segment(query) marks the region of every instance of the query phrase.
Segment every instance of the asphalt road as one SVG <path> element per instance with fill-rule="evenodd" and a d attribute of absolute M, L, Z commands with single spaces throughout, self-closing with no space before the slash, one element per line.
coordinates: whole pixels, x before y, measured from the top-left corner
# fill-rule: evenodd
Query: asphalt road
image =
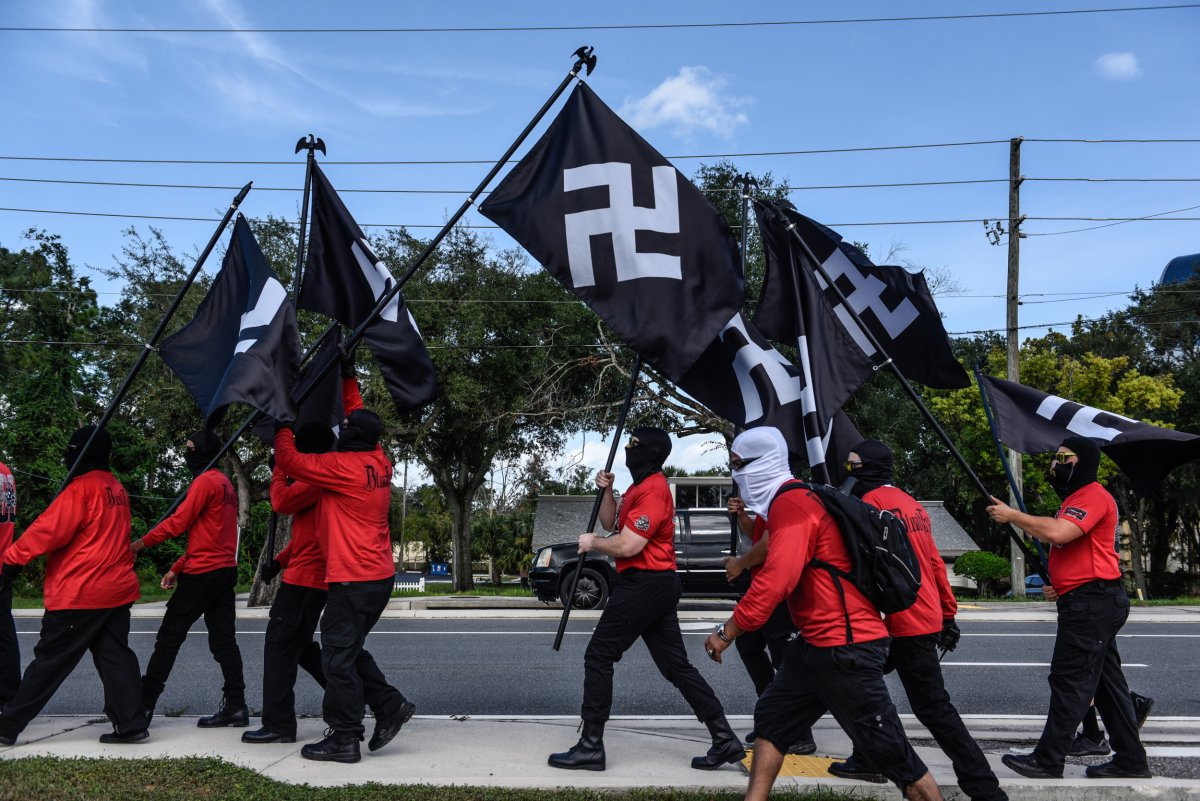
<path fill-rule="evenodd" d="M 556 620 L 382 620 L 367 643 L 389 679 L 416 703 L 418 714 L 453 715 L 577 715 L 582 691 L 582 660 L 592 621 L 572 621 L 560 653 L 552 650 Z M 1048 698 L 1047 675 L 1055 624 L 964 622 L 961 645 L 943 661 L 948 690 L 961 713 L 1045 715 Z M 1126 625 L 1119 643 L 1131 688 L 1156 700 L 1155 716 L 1200 716 L 1200 625 L 1143 623 Z M 197 624 L 182 650 L 159 706 L 159 713 L 209 714 L 220 700 L 221 673 L 209 653 L 202 623 Z M 636 645 L 616 668 L 614 715 L 686 715 L 690 711 L 677 692 L 658 674 L 643 645 Z M 685 641 L 694 662 L 714 688 L 730 714 L 750 714 L 754 703 L 753 689 L 733 648 L 723 665 L 715 665 L 702 653 L 702 638 L 724 614 L 714 613 L 712 622 L 683 621 Z M 101 714 L 103 702 L 100 685 L 90 660 L 86 657 L 45 709 L 46 714 Z M 251 708 L 260 704 L 264 620 L 237 621 Z M 134 619 L 131 642 L 143 666 L 152 650 L 158 620 Z M 297 710 L 302 714 L 320 714 L 321 689 L 303 673 L 297 685 Z M 37 636 L 37 619 L 18 619 L 23 660 L 29 662 Z M 888 680 L 900 711 L 910 711 L 895 677 Z"/>

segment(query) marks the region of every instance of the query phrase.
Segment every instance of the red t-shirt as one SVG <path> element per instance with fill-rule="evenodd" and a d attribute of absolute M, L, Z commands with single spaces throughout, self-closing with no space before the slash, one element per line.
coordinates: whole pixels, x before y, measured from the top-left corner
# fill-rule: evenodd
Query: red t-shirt
<path fill-rule="evenodd" d="M 816 496 L 809 491 L 796 489 L 779 494 L 769 510 L 770 543 L 765 563 L 732 615 L 739 628 L 750 631 L 760 629 L 781 601 L 786 598 L 793 620 L 805 640 L 812 645 L 822 647 L 847 645 L 846 620 L 848 615 L 854 643 L 858 644 L 888 637 L 888 631 L 875 608 L 848 579 L 840 581 L 846 597 L 844 607 L 833 578 L 826 569 L 809 564 L 815 557 L 843 570 L 850 570 L 850 558 L 837 525 Z"/>
<path fill-rule="evenodd" d="M 282 470 L 277 467 L 273 472 L 270 494 L 272 507 L 276 512 L 293 516 L 290 542 L 274 557 L 284 568 L 282 579 L 284 583 L 317 589 L 326 589 L 326 564 L 317 528 L 317 505 L 323 490 L 306 482 L 294 481 L 290 483 Z"/>
<path fill-rule="evenodd" d="M 2 557 L 13 541 L 15 529 L 16 515 L 16 502 L 15 485 L 13 477 L 7 466 L 0 462 L 0 557 Z"/>
<path fill-rule="evenodd" d="M 223 568 L 236 567 L 238 536 L 237 513 L 237 495 L 229 479 L 220 471 L 214 468 L 202 473 L 194 479 L 184 500 L 173 514 L 146 534 L 143 540 L 146 547 L 152 547 L 186 532 L 188 537 L 185 553 L 172 569 L 177 573 L 200 574 Z"/>
<path fill-rule="evenodd" d="M 756 515 L 753 523 L 753 527 L 751 535 L 751 547 L 759 543 L 764 535 L 768 532 L 769 528 L 766 518 L 762 515 Z M 761 569 L 762 563 L 752 566 L 748 570 L 752 582 Z"/>
<path fill-rule="evenodd" d="M 656 472 L 631 486 L 622 497 L 618 512 L 617 533 L 628 528 L 649 541 L 641 552 L 632 557 L 615 559 L 617 572 L 633 569 L 659 571 L 676 570 L 674 542 L 674 506 L 665 474 Z"/>
<path fill-rule="evenodd" d="M 1119 579 L 1121 575 L 1116 547 L 1117 530 L 1119 523 L 1117 507 L 1113 496 L 1098 482 L 1092 482 L 1069 495 L 1055 514 L 1055 518 L 1069 521 L 1083 531 L 1082 536 L 1064 545 L 1055 545 L 1050 550 L 1048 567 L 1055 591 L 1061 596 L 1092 580 L 1101 579 Z"/>
<path fill-rule="evenodd" d="M 277 467 L 292 477 L 324 490 L 317 503 L 317 529 L 323 539 L 327 583 L 375 581 L 396 575 L 388 522 L 391 496 L 392 465 L 378 445 L 373 451 L 308 454 L 296 451 L 292 429 L 284 428 L 277 432 L 275 443 Z"/>
<path fill-rule="evenodd" d="M 895 486 L 885 485 L 864 494 L 863 500 L 874 507 L 891 512 L 903 520 L 921 570 L 921 585 L 917 599 L 909 609 L 886 616 L 885 623 L 893 637 L 907 637 L 940 633 L 944 619 L 954 617 L 957 610 L 957 604 L 949 584 L 946 568 L 933 540 L 929 515 L 922 505 L 911 496 Z"/>
<path fill-rule="evenodd" d="M 131 519 L 128 495 L 118 480 L 107 470 L 92 470 L 74 478 L 5 553 L 4 562 L 25 565 L 38 556 L 47 555 L 44 585 L 44 604 L 48 611 L 116 608 L 132 603 L 140 597 L 139 584 L 134 570 L 130 542 Z"/>

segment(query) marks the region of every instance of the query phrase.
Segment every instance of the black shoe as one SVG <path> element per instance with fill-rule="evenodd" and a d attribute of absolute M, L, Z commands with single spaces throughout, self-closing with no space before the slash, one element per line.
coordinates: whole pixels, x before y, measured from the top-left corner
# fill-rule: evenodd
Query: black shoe
<path fill-rule="evenodd" d="M 1062 766 L 1055 770 L 1046 767 L 1037 761 L 1033 754 L 1004 754 L 1001 758 L 1002 763 L 1015 772 L 1027 778 L 1044 779 L 1061 779 L 1063 775 Z"/>
<path fill-rule="evenodd" d="M 581 737 L 578 742 L 566 752 L 554 753 L 549 756 L 548 761 L 549 766 L 563 769 L 601 771 L 605 770 L 606 762 L 603 739 L 604 722 L 595 722 L 583 721 Z"/>
<path fill-rule="evenodd" d="M 263 728 L 257 730 L 244 732 L 241 736 L 242 743 L 255 744 L 290 743 L 295 743 L 296 739 L 294 735 L 285 735 Z"/>
<path fill-rule="evenodd" d="M 352 733 L 338 732 L 328 728 L 322 741 L 306 745 L 301 750 L 301 756 L 306 759 L 317 761 L 334 761 L 344 763 L 357 763 L 361 758 L 358 736 Z"/>
<path fill-rule="evenodd" d="M 99 742 L 103 744 L 129 744 L 139 742 L 149 738 L 149 733 L 147 729 L 140 729 L 128 733 L 122 734 L 115 731 L 100 735 Z"/>
<path fill-rule="evenodd" d="M 1137 728 L 1140 730 L 1154 707 L 1154 699 L 1140 695 L 1131 691 L 1130 694 L 1134 708 Z"/>
<path fill-rule="evenodd" d="M 862 765 L 855 761 L 852 756 L 844 761 L 831 763 L 827 769 L 830 774 L 840 778 L 856 780 L 874 783 L 887 783 L 887 778 L 873 769 Z"/>
<path fill-rule="evenodd" d="M 411 719 L 415 711 L 415 705 L 405 700 L 395 714 L 376 719 L 376 725 L 368 744 L 368 749 L 373 752 L 387 745 L 396 735 L 400 730 L 404 723 Z"/>
<path fill-rule="evenodd" d="M 235 706 L 223 701 L 218 711 L 213 715 L 200 718 L 197 723 L 198 727 L 204 728 L 225 727 L 247 727 L 249 723 L 249 714 L 248 709 L 244 703 Z"/>
<path fill-rule="evenodd" d="M 702 770 L 713 770 L 730 763 L 741 762 L 745 757 L 745 747 L 733 731 L 724 714 L 705 722 L 712 739 L 712 745 L 705 755 L 692 758 L 691 767 Z"/>
<path fill-rule="evenodd" d="M 8 735 L 0 735 L 0 747 L 7 747 L 15 745 L 18 735 L 6 736 Z"/>
<path fill-rule="evenodd" d="M 1068 749 L 1066 755 L 1072 757 L 1105 756 L 1109 755 L 1110 749 L 1105 738 L 1101 737 L 1098 741 L 1094 741 L 1085 735 L 1081 733 L 1076 735 Z"/>
<path fill-rule="evenodd" d="M 1117 766 L 1115 759 L 1108 762 L 1088 767 L 1084 770 L 1087 778 L 1104 779 L 1147 778 L 1153 778 L 1148 767 L 1134 769 Z"/>
<path fill-rule="evenodd" d="M 802 737 L 796 741 L 787 749 L 786 754 L 799 755 L 810 755 L 816 752 L 817 748 L 816 744 L 813 738 L 810 736 L 806 738 Z"/>

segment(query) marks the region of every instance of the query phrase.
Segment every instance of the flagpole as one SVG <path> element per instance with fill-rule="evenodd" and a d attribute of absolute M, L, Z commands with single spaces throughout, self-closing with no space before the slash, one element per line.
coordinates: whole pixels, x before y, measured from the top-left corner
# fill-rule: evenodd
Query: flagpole
<path fill-rule="evenodd" d="M 423 264 L 503 167 L 578 74 L 586 68 L 585 75 L 590 75 L 597 63 L 593 47 L 583 46 L 575 51 L 576 61 L 572 68 L 545 102 L 468 198 L 437 234 L 417 259 L 380 299 L 372 310 L 344 343 L 343 347 L 348 351 L 355 347 L 368 326 L 391 301 L 407 281 Z M 215 465 L 241 435 L 252 426 L 260 413 L 256 411 L 251 413 L 232 437 L 228 439 L 206 469 Z M 318 368 L 312 382 L 294 401 L 298 404 L 303 402 L 311 393 L 324 375 L 338 360 L 332 358 Z M 162 519 L 170 515 L 183 500 L 185 493 L 177 497 Z M 311 348 L 303 358 L 302 363 L 311 357 L 317 349 Z"/>
<path fill-rule="evenodd" d="M 751 197 L 750 192 L 751 185 L 758 189 L 758 181 L 747 171 L 741 177 L 741 242 L 739 263 L 742 283 L 744 289 L 746 275 L 748 239 L 748 211 Z M 731 558 L 737 556 L 739 541 L 739 533 L 738 514 L 730 512 L 730 546 L 729 553 Z M 733 480 L 731 497 L 739 497 L 740 490 Z M 740 434 L 743 429 L 735 424 L 734 431 L 735 435 Z"/>
<path fill-rule="evenodd" d="M 990 505 L 992 496 L 978 476 L 966 461 L 947 433 L 929 410 L 915 389 L 899 369 L 872 331 L 867 327 L 858 313 L 850 304 L 845 295 L 833 280 L 799 233 L 794 222 L 789 221 L 786 230 L 792 234 L 825 282 L 834 292 L 843 306 L 882 359 L 873 369 L 878 370 L 886 367 L 897 379 L 906 393 L 917 406 L 922 415 L 964 470 L 979 491 Z M 1049 580 L 1046 569 L 1041 559 L 1010 528 L 1009 533 L 1012 540 L 1025 553 L 1045 582 Z"/>
<path fill-rule="evenodd" d="M 84 459 L 99 432 L 105 428 L 127 393 L 134 379 L 165 332 L 166 328 L 217 242 L 223 233 L 228 223 L 252 188 L 252 182 L 248 182 L 236 195 L 194 265 L 191 271 L 182 284 L 149 340 L 143 348 L 97 424 L 93 432 L 83 446 L 58 491 L 60 494 L 75 475 L 76 467 L 84 463 Z"/>
<path fill-rule="evenodd" d="M 313 167 L 315 163 L 315 151 L 319 149 L 326 156 L 327 152 L 323 140 L 310 133 L 306 138 L 302 137 L 297 141 L 294 152 L 298 153 L 303 149 L 307 150 L 304 188 L 302 194 L 302 207 L 299 225 L 299 233 L 296 263 L 293 274 L 292 298 L 295 303 L 300 289 L 305 250 L 305 242 L 311 193 Z M 273 558 L 275 554 L 276 537 L 278 526 L 278 513 L 272 508 L 268 522 L 266 554 Z M 322 341 L 327 334 L 318 339 Z"/>
<path fill-rule="evenodd" d="M 1026 507 L 1022 493 L 1016 482 L 1014 474 L 1003 445 L 999 437 L 998 431 L 990 401 L 984 388 L 982 369 L 977 361 L 973 368 L 981 398 L 982 404 L 992 437 L 997 449 L 1004 472 L 1015 502 L 1021 512 L 1027 513 Z M 1034 546 L 1043 560 L 1047 558 L 1041 542 L 1034 540 Z"/>
<path fill-rule="evenodd" d="M 635 359 L 625 397 L 619 413 L 604 472 L 611 472 L 639 376 L 642 364 L 642 358 L 640 352 Z M 563 610 L 552 650 L 559 651 L 577 588 L 579 577 L 583 571 L 587 556 L 586 552 L 580 555 L 571 582 L 570 589 L 563 599 Z M 597 523 L 605 489 L 598 488 L 586 531 L 592 532 Z"/>

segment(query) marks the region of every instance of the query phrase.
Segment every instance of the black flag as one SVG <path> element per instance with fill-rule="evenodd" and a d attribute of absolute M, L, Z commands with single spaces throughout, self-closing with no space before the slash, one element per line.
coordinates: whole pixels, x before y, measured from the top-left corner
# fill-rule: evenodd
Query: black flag
<path fill-rule="evenodd" d="M 743 297 L 733 234 L 717 209 L 661 155 L 605 105 L 586 84 L 580 83 L 549 130 L 481 205 L 480 212 L 501 226 L 552 274 L 597 313 L 627 343 L 670 380 L 678 382 L 717 335 L 741 309 Z"/>
<path fill-rule="evenodd" d="M 923 273 L 912 273 L 900 266 L 875 266 L 859 248 L 843 240 L 837 232 L 791 209 L 781 209 L 799 234 L 904 376 L 933 388 L 956 389 L 971 386 L 966 371 L 953 355 L 946 332 Z M 841 323 L 865 354 L 879 361 L 874 348 L 822 278 L 817 274 L 817 280 Z"/>
<path fill-rule="evenodd" d="M 680 388 L 722 417 L 739 426 L 748 427 L 768 425 L 781 429 L 794 459 L 807 459 L 813 451 L 806 443 L 804 428 L 806 382 L 800 369 L 772 347 L 754 325 L 738 314 L 718 335 L 693 366 L 677 383 Z M 819 450 L 818 463 L 823 462 L 825 442 Z"/>
<path fill-rule="evenodd" d="M 312 225 L 305 271 L 298 299 L 298 307 L 334 318 L 353 329 L 365 321 L 379 299 L 393 286 L 394 280 L 388 268 L 372 250 L 365 236 L 319 167 L 314 163 L 312 178 Z M 401 296 L 398 292 L 373 322 L 365 329 L 364 338 L 376 361 L 398 411 L 402 413 L 421 407 L 434 399 L 438 391 L 435 370 L 421 335 Z"/>
<path fill-rule="evenodd" d="M 290 394 L 297 377 L 300 350 L 294 306 L 266 260 L 245 218 L 239 213 L 222 267 L 192 321 L 160 345 L 161 357 L 192 393 L 210 428 L 220 422 L 229 403 L 245 402 L 273 419 L 290 422 L 296 417 Z"/>
<path fill-rule="evenodd" d="M 314 423 L 328 426 L 335 435 L 340 423 L 344 417 L 340 372 L 336 367 L 326 370 L 313 390 L 308 393 L 308 387 L 313 384 L 317 373 L 325 364 L 340 359 L 342 335 L 340 326 L 332 326 L 318 344 L 316 351 L 301 370 L 292 396 L 299 397 L 307 392 L 307 397 L 298 405 L 294 427 L 298 431 L 307 424 Z M 253 431 L 267 446 L 273 446 L 275 430 L 274 420 L 267 420 L 254 426 Z"/>
<path fill-rule="evenodd" d="M 753 322 L 769 339 L 795 346 L 801 372 L 805 454 L 811 467 L 825 463 L 835 415 L 854 392 L 872 373 L 872 362 L 836 318 L 827 300 L 818 287 L 810 260 L 790 230 L 791 220 L 778 205 L 756 200 L 755 208 L 766 258 L 766 271 L 759 309 Z M 838 470 L 830 469 L 831 479 Z"/>
<path fill-rule="evenodd" d="M 1175 467 L 1200 458 L 1200 436 L 1155 426 L 1113 413 L 1087 406 L 1010 381 L 984 375 L 983 385 L 993 410 L 1000 439 L 1011 448 L 1026 454 L 1054 452 L 1069 435 L 1089 437 L 1111 458 L 1128 478 L 1137 494 L 1148 495 Z"/>

